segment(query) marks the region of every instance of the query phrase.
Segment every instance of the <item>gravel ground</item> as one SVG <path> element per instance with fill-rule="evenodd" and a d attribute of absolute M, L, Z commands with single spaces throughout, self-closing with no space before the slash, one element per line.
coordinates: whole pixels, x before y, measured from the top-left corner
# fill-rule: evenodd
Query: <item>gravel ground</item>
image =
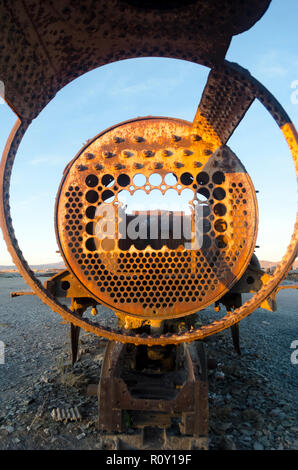
<path fill-rule="evenodd" d="M 5 364 L 0 364 L 0 449 L 97 449 L 110 448 L 110 444 L 97 430 L 97 398 L 86 396 L 87 384 L 98 382 L 105 344 L 104 340 L 83 332 L 81 336 L 79 360 L 73 368 L 70 364 L 69 326 L 62 323 L 61 318 L 34 296 L 10 298 L 10 291 L 28 290 L 21 277 L 0 277 L 1 304 L 0 309 L 0 339 L 5 345 Z M 209 371 L 209 427 L 210 449 L 245 450 L 275 450 L 298 449 L 298 419 L 297 380 L 298 364 L 291 364 L 291 343 L 298 338 L 297 305 L 297 290 L 284 290 L 277 295 L 278 310 L 273 313 L 259 309 L 240 323 L 242 355 L 238 356 L 233 350 L 230 332 L 225 331 L 206 340 L 209 357 L 217 359 L 217 368 Z M 60 422 L 54 420 L 51 413 L 54 408 L 70 409 L 77 406 L 82 418 L 78 421 Z M 115 319 L 106 308 L 98 311 L 110 326 Z M 198 321 L 204 321 L 215 315 L 210 308 L 199 313 Z"/>

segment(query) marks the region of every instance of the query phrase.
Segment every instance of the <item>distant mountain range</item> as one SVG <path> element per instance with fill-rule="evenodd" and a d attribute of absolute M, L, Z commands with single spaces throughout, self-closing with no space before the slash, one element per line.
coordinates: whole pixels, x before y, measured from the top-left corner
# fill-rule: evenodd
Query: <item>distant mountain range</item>
<path fill-rule="evenodd" d="M 260 264 L 263 269 L 266 269 L 271 268 L 277 265 L 279 263 L 277 262 L 273 262 L 264 260 L 260 260 Z M 294 270 L 298 269 L 298 260 L 296 260 L 293 265 L 292 269 Z"/>
<path fill-rule="evenodd" d="M 65 266 L 63 262 L 58 262 L 56 263 L 52 263 L 36 265 L 32 265 L 30 266 L 32 270 L 44 271 L 47 270 L 65 269 Z M 17 272 L 17 269 L 15 265 L 8 266 L 6 265 L 0 265 L 0 271 L 9 271 L 16 270 Z"/>
<path fill-rule="evenodd" d="M 31 269 L 34 270 L 40 271 L 51 270 L 56 270 L 65 269 L 65 265 L 62 261 L 60 262 L 52 263 L 36 265 L 31 265 Z M 279 263 L 265 260 L 260 260 L 260 264 L 263 269 L 267 269 L 275 266 Z M 13 265 L 9 266 L 5 265 L 0 265 L 0 271 L 11 271 L 16 270 L 17 272 L 17 268 Z M 298 260 L 296 260 L 293 265 L 293 269 L 298 269 Z"/>

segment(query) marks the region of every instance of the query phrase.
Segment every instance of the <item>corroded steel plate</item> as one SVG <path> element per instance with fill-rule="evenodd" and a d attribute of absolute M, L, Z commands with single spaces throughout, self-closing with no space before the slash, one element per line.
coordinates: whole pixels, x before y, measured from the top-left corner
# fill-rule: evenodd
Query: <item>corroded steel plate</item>
<path fill-rule="evenodd" d="M 176 119 L 147 117 L 123 123 L 109 129 L 96 137 L 84 147 L 66 168 L 57 196 L 56 207 L 56 232 L 59 245 L 66 264 L 78 279 L 98 301 L 117 311 L 144 318 L 164 319 L 187 315 L 205 307 L 224 295 L 241 276 L 246 268 L 254 250 L 256 238 L 258 217 L 255 193 L 250 177 L 236 155 L 226 146 L 221 146 L 216 135 L 203 119 L 197 120 L 195 128 L 191 123 Z M 151 195 L 153 204 L 170 194 L 167 208 L 154 207 L 153 219 L 141 219 L 148 229 L 146 237 L 131 239 L 128 235 L 129 223 L 139 216 L 144 216 L 144 210 L 132 212 L 125 208 L 125 201 L 141 202 Z M 187 214 L 196 237 L 183 237 L 183 228 L 181 224 L 181 237 L 173 235 L 174 219 L 178 220 Z M 169 215 L 170 236 L 164 237 L 161 227 L 161 215 Z M 159 229 L 150 231 L 150 220 L 155 220 Z M 177 210 L 179 199 L 184 200 L 185 209 Z M 141 221 L 138 226 L 132 225 L 141 232 Z M 114 228 L 113 233 L 107 231 L 108 226 Z M 188 195 L 185 202 L 185 189 Z M 155 199 L 158 192 L 160 199 Z"/>

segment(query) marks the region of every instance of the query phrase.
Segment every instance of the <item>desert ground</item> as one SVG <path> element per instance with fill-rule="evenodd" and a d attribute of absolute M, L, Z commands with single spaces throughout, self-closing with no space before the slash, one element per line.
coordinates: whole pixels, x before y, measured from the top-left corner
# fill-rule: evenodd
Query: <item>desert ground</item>
<path fill-rule="evenodd" d="M 98 382 L 106 341 L 89 334 L 81 332 L 79 361 L 72 368 L 70 361 L 69 325 L 63 324 L 61 317 L 52 311 L 35 296 L 10 297 L 11 291 L 28 290 L 22 278 L 17 276 L 5 277 L 0 278 L 0 340 L 4 343 L 5 363 L 0 365 L 0 449 L 109 449 L 109 444 L 97 429 L 97 397 L 86 395 L 87 384 Z M 282 290 L 277 297 L 278 310 L 273 313 L 260 308 L 240 323 L 242 355 L 238 356 L 233 350 L 230 331 L 225 331 L 206 340 L 208 356 L 217 360 L 217 368 L 209 370 L 209 425 L 210 449 L 277 450 L 298 449 L 298 366 L 295 362 L 295 350 L 291 346 L 296 339 L 298 348 L 298 290 Z M 69 409 L 77 407 L 82 418 L 72 421 L 56 421 L 52 413 L 53 409 Z M 115 320 L 112 312 L 102 306 L 98 314 L 111 326 Z M 214 315 L 211 307 L 198 313 L 198 321 L 203 323 Z"/>

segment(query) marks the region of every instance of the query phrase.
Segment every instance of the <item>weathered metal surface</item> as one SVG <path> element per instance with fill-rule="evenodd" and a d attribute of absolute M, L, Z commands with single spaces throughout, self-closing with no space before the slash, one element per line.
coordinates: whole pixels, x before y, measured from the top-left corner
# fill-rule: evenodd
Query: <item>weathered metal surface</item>
<path fill-rule="evenodd" d="M 152 386 L 152 377 L 147 378 L 146 386 L 146 374 L 140 374 L 144 383 L 137 383 L 140 396 L 136 390 L 132 390 L 123 372 L 122 362 L 127 363 L 125 356 L 127 347 L 119 343 L 109 342 L 107 346 L 103 363 L 98 393 L 99 401 L 99 429 L 108 432 L 122 432 L 125 428 L 123 417 L 123 411 L 143 412 L 143 419 L 141 413 L 136 427 L 145 427 L 159 420 L 160 426 L 164 425 L 165 415 L 182 418 L 180 429 L 182 434 L 197 436 L 208 436 L 208 390 L 206 356 L 203 345 L 199 349 L 199 356 L 194 348 L 184 347 L 184 364 L 182 368 L 185 373 L 185 381 L 181 383 L 179 390 L 175 390 L 176 376 L 171 384 L 168 378 L 168 386 L 160 387 L 160 378 L 158 378 L 158 388 Z M 134 371 L 134 382 L 139 377 Z M 152 417 L 151 412 L 162 414 L 159 418 L 155 413 Z M 145 413 L 150 411 L 150 415 Z"/>
<path fill-rule="evenodd" d="M 33 119 L 61 88 L 79 76 L 102 65 L 124 59 L 149 56 L 168 57 L 190 60 L 205 65 L 210 65 L 223 60 L 233 35 L 248 29 L 261 17 L 268 7 L 270 0 L 234 0 L 232 4 L 229 0 L 199 0 L 188 2 L 167 2 L 164 9 L 161 2 L 134 2 L 119 0 L 82 0 L 78 1 L 68 0 L 51 1 L 37 0 L 0 0 L 0 79 L 5 83 L 5 99 L 22 119 Z"/>
<path fill-rule="evenodd" d="M 97 137 L 67 166 L 58 194 L 56 208 L 56 222 L 57 238 L 61 252 L 68 267 L 93 297 L 115 310 L 144 318 L 158 319 L 179 317 L 192 313 L 212 303 L 230 289 L 247 267 L 254 250 L 257 231 L 257 208 L 254 188 L 248 175 L 239 160 L 228 147 L 222 146 L 203 118 L 197 123 L 195 135 L 191 123 L 167 118 L 146 118 L 132 121 L 116 126 Z M 175 214 L 176 205 L 184 194 L 186 189 L 188 202 L 179 208 L 189 212 L 194 231 L 199 231 L 191 242 L 183 242 L 180 235 L 176 246 L 162 235 L 161 221 L 170 214 L 165 211 L 158 211 L 160 219 L 144 215 L 145 231 L 143 239 L 129 240 L 125 230 L 120 232 L 121 221 L 126 216 L 121 199 L 124 195 L 144 195 L 177 193 L 178 198 L 169 209 Z M 103 230 L 108 224 L 112 224 L 112 233 L 107 235 Z M 178 211 L 179 232 L 185 229 Z M 143 209 L 150 211 L 150 203 L 145 201 Z M 135 180 L 144 177 L 142 183 Z"/>

